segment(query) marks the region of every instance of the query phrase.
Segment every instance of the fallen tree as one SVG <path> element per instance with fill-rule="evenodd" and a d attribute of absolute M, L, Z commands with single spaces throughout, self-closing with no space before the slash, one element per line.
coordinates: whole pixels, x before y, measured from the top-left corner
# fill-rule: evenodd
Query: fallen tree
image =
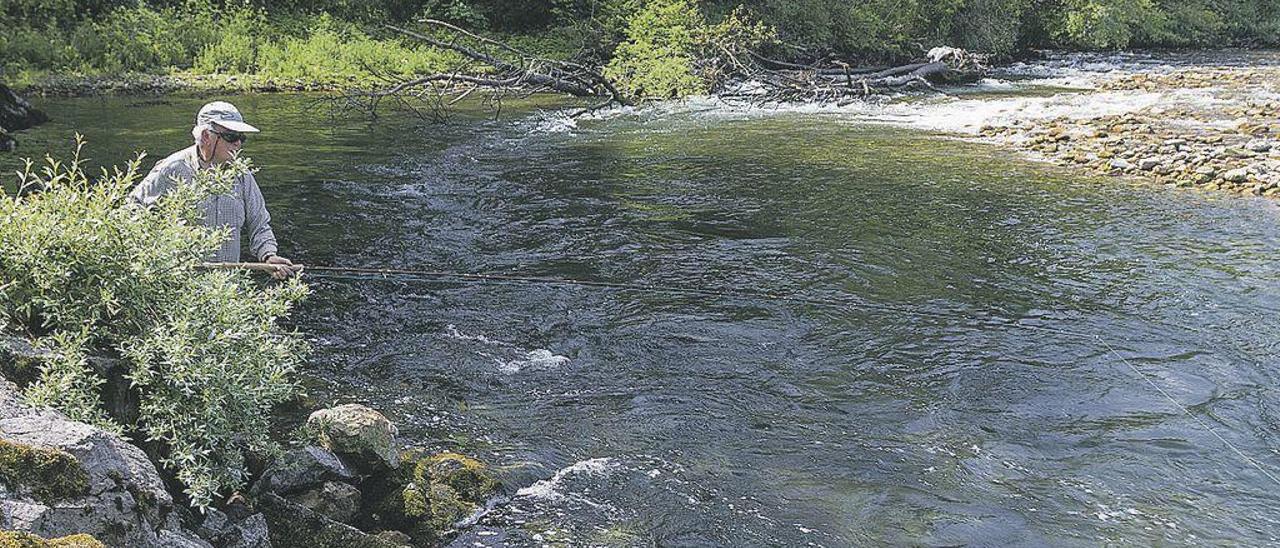
<path fill-rule="evenodd" d="M 682 44 L 652 48 L 634 36 L 618 47 L 614 60 L 605 65 L 583 60 L 557 60 L 530 54 L 502 41 L 480 35 L 449 23 L 427 18 L 421 31 L 388 25 L 383 28 L 431 47 L 454 52 L 468 62 L 456 71 L 403 77 L 384 76 L 386 85 L 378 89 L 344 94 L 339 100 L 356 109 L 374 115 L 381 104 L 389 100 L 438 121 L 447 118 L 449 108 L 478 90 L 485 90 L 484 99 L 497 114 L 503 98 L 549 92 L 600 100 L 596 105 L 571 113 L 573 117 L 614 105 L 629 105 L 648 99 L 674 98 L 689 93 L 707 93 L 724 99 L 757 103 L 816 102 L 846 102 L 873 95 L 914 89 L 937 90 L 936 85 L 975 81 L 985 69 L 985 59 L 954 48 L 933 48 L 925 61 L 889 67 L 858 67 L 836 60 L 824 60 L 807 65 L 771 59 L 758 52 L 757 47 L 772 36 L 764 26 L 747 24 L 733 16 L 717 26 L 706 26 Z M 677 67 L 682 83 L 669 85 L 637 84 L 632 79 L 653 78 L 641 73 L 646 63 L 666 69 Z M 638 51 L 647 57 L 629 65 L 617 62 L 621 55 Z"/>

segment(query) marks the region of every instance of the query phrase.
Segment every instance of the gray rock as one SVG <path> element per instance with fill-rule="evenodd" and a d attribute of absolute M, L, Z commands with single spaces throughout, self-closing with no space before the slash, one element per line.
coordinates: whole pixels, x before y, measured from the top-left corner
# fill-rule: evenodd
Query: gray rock
<path fill-rule="evenodd" d="M 413 542 L 412 538 L 407 534 L 400 531 L 393 530 L 379 531 L 374 536 L 384 541 L 397 545 L 410 546 Z"/>
<path fill-rule="evenodd" d="M 233 521 L 227 514 L 210 507 L 206 512 L 205 518 L 197 532 L 201 537 L 219 548 L 272 548 L 264 515 L 260 513 L 251 515 L 238 522 Z"/>
<path fill-rule="evenodd" d="M 1156 158 L 1144 158 L 1138 161 L 1138 169 L 1145 171 L 1150 171 L 1154 169 L 1160 165 L 1160 159 Z"/>
<path fill-rule="evenodd" d="M 1114 158 L 1109 162 L 1109 166 L 1114 170 L 1128 170 L 1133 168 L 1133 164 L 1126 160 L 1119 158 Z"/>
<path fill-rule="evenodd" d="M 266 492 L 272 492 L 284 495 L 320 487 L 325 482 L 331 480 L 353 480 L 357 475 L 337 455 L 325 448 L 312 446 L 288 451 L 269 466 L 262 476 L 252 487 L 251 493 L 257 495 Z"/>
<path fill-rule="evenodd" d="M 1249 173 L 1246 168 L 1240 168 L 1227 171 L 1222 177 L 1227 181 L 1237 183 L 1247 182 Z"/>
<path fill-rule="evenodd" d="M 386 417 L 374 410 L 360 404 L 347 404 L 328 409 L 319 410 L 311 414 L 306 425 L 316 432 L 321 445 L 339 454 L 352 456 L 357 467 L 366 470 L 397 469 L 400 461 L 400 448 L 396 438 L 398 430 Z"/>
<path fill-rule="evenodd" d="M 1264 140 L 1251 140 L 1245 146 L 1245 148 L 1253 152 L 1263 153 L 1272 149 L 1273 147 L 1272 143 Z"/>
<path fill-rule="evenodd" d="M 345 523 L 351 523 L 360 507 L 361 493 L 356 487 L 345 483 L 329 481 L 324 483 L 321 487 L 285 498 L 310 509 L 332 520 Z"/>
<path fill-rule="evenodd" d="M 15 131 L 30 128 L 48 121 L 49 117 L 41 111 L 32 107 L 30 103 L 19 96 L 4 84 L 0 84 L 0 127 L 10 131 Z"/>
<path fill-rule="evenodd" d="M 21 493 L 0 492 L 0 528 L 24 531 L 48 538 L 88 532 L 109 546 L 124 546 L 145 548 L 167 546 L 205 547 L 209 545 L 181 527 L 173 500 L 166 490 L 155 468 L 142 451 L 114 434 L 70 419 L 54 411 L 33 409 L 22 403 L 16 387 L 7 381 L 0 379 L 0 439 L 33 447 L 62 450 L 76 458 L 87 475 L 87 493 L 66 498 L 38 501 Z"/>
<path fill-rule="evenodd" d="M 356 548 L 399 548 L 399 545 L 365 533 L 354 527 L 330 519 L 298 504 L 289 501 L 273 493 L 267 493 L 258 499 L 258 507 L 265 515 L 271 534 L 271 541 L 276 548 L 325 548 L 329 547 Z"/>

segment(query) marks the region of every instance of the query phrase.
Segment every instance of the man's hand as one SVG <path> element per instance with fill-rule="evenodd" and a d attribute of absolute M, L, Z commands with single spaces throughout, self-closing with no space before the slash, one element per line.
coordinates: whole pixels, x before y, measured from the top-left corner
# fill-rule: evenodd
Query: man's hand
<path fill-rule="evenodd" d="M 301 271 L 304 265 L 294 265 L 289 259 L 276 255 L 272 255 L 263 262 L 276 266 L 276 270 L 270 275 L 277 280 L 283 280 L 288 278 Z"/>

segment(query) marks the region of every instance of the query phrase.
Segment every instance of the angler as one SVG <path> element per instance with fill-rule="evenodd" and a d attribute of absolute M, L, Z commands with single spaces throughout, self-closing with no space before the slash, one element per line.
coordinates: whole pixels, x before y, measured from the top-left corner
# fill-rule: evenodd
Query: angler
<path fill-rule="evenodd" d="M 215 101 L 205 105 L 199 110 L 192 132 L 195 144 L 160 160 L 146 177 L 128 196 L 131 202 L 148 207 L 153 206 L 159 198 L 175 188 L 177 184 L 190 184 L 197 171 L 211 168 L 228 162 L 238 154 L 247 140 L 247 134 L 260 132 L 257 128 L 246 123 L 236 107 L 227 102 Z M 204 214 L 203 225 L 212 228 L 229 228 L 229 234 L 212 259 L 218 262 L 232 262 L 241 260 L 241 233 L 246 231 L 250 242 L 250 251 L 255 258 L 271 266 L 271 276 L 284 280 L 299 271 L 301 266 L 278 254 L 277 241 L 270 225 L 270 216 L 260 189 L 252 173 L 245 173 L 238 177 L 229 193 L 209 197 L 201 204 Z"/>

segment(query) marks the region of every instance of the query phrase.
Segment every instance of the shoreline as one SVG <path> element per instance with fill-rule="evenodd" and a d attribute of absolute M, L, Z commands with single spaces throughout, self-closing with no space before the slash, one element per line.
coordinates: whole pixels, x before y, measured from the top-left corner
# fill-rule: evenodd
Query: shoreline
<path fill-rule="evenodd" d="M 1230 192 L 1234 194 L 1280 198 L 1280 66 L 1232 66 L 1228 67 L 1189 67 L 1111 75 L 1102 72 L 1094 86 L 1069 93 L 1086 97 L 1108 94 L 1162 94 L 1162 98 L 1131 108 L 1078 112 L 1050 117 L 1015 116 L 1003 121 L 987 121 L 969 131 L 951 129 L 943 131 L 1027 155 L 1031 158 L 1061 166 L 1083 168 L 1094 174 L 1125 176 L 1166 186 Z M 292 93 L 339 92 L 364 89 L 354 76 L 346 83 L 267 78 L 250 75 L 203 75 L 177 73 L 168 75 L 130 74 L 115 76 L 46 76 L 16 90 L 23 95 L 39 97 L 147 96 L 197 94 Z"/>

